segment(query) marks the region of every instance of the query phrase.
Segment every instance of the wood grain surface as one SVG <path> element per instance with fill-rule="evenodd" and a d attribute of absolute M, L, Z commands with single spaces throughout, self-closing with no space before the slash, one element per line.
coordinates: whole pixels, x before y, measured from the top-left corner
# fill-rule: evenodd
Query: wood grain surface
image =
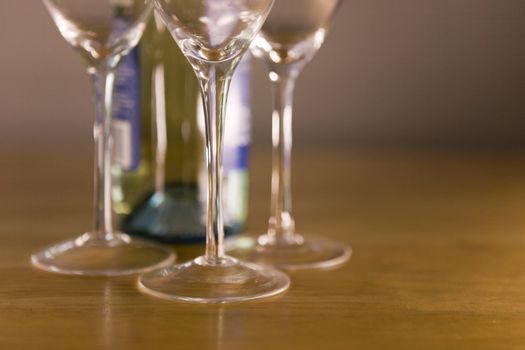
<path fill-rule="evenodd" d="M 90 152 L 66 149 L 0 152 L 0 349 L 347 349 L 524 349 L 525 342 L 525 155 L 513 153 L 368 152 L 333 150 L 296 152 L 294 162 L 294 202 L 297 227 L 304 232 L 313 232 L 352 244 L 354 253 L 349 263 L 334 271 L 306 271 L 292 274 L 292 288 L 283 296 L 267 301 L 221 306 L 190 305 L 160 300 L 141 294 L 136 287 L 136 277 L 102 278 L 65 277 L 33 270 L 28 262 L 30 253 L 46 245 L 81 233 L 91 226 L 91 167 Z M 267 149 L 253 154 L 250 218 L 246 229 L 253 232 L 265 230 L 269 208 L 269 159 Z M 181 258 L 186 259 L 201 252 L 201 246 L 176 247 Z"/>

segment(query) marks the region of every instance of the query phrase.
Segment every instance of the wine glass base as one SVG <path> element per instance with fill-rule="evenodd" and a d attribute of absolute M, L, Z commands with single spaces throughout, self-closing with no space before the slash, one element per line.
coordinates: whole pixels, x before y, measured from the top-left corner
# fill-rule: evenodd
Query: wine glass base
<path fill-rule="evenodd" d="M 125 234 L 113 234 L 110 239 L 99 239 L 93 234 L 87 233 L 77 238 L 59 243 L 31 256 L 31 261 L 34 266 L 45 271 L 69 275 L 104 276 L 110 276 L 125 275 L 145 272 L 172 264 L 176 257 L 172 250 L 146 241 L 131 238 Z"/>
<path fill-rule="evenodd" d="M 143 292 L 159 298 L 186 302 L 203 303 L 227 303 L 247 301 L 265 298 L 277 295 L 287 290 L 291 282 L 287 275 L 275 269 L 241 262 L 236 259 L 228 257 L 221 258 L 218 262 L 212 264 L 207 262 L 203 256 L 186 263 L 165 268 L 142 275 L 139 279 L 139 289 Z"/>
<path fill-rule="evenodd" d="M 292 270 L 309 269 L 326 269 L 336 267 L 346 262 L 351 256 L 352 251 L 349 246 L 321 237 L 313 235 L 303 235 L 295 234 L 293 240 L 289 241 L 271 243 L 267 235 L 263 234 L 258 236 L 252 235 L 244 235 L 230 239 L 226 243 L 226 249 L 229 254 L 242 260 L 276 267 L 280 269 Z"/>

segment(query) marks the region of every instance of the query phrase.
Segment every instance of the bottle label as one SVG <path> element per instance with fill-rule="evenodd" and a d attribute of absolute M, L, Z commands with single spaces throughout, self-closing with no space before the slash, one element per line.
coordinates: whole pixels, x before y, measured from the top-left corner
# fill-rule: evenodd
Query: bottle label
<path fill-rule="evenodd" d="M 223 209 L 224 221 L 230 225 L 236 225 L 241 224 L 245 221 L 247 216 L 248 168 L 249 150 L 251 126 L 250 86 L 251 60 L 248 53 L 238 66 L 233 78 L 229 93 L 225 122 L 224 148 L 223 159 L 223 190 L 224 196 Z"/>
<path fill-rule="evenodd" d="M 112 124 L 114 144 L 114 156 L 115 162 L 125 170 L 132 171 L 138 168 L 140 161 L 140 125 L 141 121 L 140 90 L 140 78 L 139 51 L 136 47 L 127 55 L 123 57 L 116 71 L 113 98 L 113 120 Z M 114 31 L 124 30 L 130 23 L 124 18 L 118 17 L 114 19 Z"/>
<path fill-rule="evenodd" d="M 226 226 L 232 226 L 241 224 L 246 220 L 247 214 L 248 172 L 249 148 L 251 136 L 250 76 L 251 72 L 251 57 L 248 53 L 240 63 L 236 70 L 230 87 L 226 110 L 222 165 L 223 207 L 223 218 Z M 207 175 L 205 163 L 203 164 L 199 178 L 200 188 L 206 188 Z M 199 128 L 204 134 L 204 115 L 202 104 L 198 104 L 198 118 Z M 206 191 L 202 191 L 200 199 L 201 204 L 205 209 L 206 197 Z"/>
<path fill-rule="evenodd" d="M 250 123 L 251 119 L 250 92 L 250 73 L 251 63 L 250 56 L 247 54 L 238 67 L 232 80 L 228 98 L 227 108 L 225 122 L 224 148 L 223 159 L 223 169 L 225 175 L 235 170 L 244 170 L 248 168 L 248 159 L 251 127 Z"/>

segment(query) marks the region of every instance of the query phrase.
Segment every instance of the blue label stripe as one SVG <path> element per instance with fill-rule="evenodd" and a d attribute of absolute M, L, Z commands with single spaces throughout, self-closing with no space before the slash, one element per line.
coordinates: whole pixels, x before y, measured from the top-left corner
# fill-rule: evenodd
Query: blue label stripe
<path fill-rule="evenodd" d="M 241 145 L 234 148 L 226 149 L 224 150 L 223 161 L 223 168 L 227 171 L 236 169 L 239 170 L 243 170 L 248 168 L 249 158 L 249 145 L 248 144 L 244 145 Z"/>
<path fill-rule="evenodd" d="M 126 168 L 126 170 L 134 170 L 139 167 L 140 159 L 140 131 L 141 124 L 140 111 L 140 82 L 139 49 L 134 49 L 126 56 L 122 60 L 117 71 L 116 75 L 114 95 L 113 117 L 118 120 L 127 122 L 131 127 L 131 143 L 122 146 L 130 148 L 131 158 L 131 162 Z"/>

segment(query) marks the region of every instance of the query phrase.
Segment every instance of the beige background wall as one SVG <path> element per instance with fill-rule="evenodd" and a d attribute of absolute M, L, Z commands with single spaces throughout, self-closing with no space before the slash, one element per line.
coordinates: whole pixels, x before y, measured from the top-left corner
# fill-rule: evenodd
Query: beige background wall
<path fill-rule="evenodd" d="M 296 145 L 387 146 L 440 147 L 525 147 L 525 0 L 344 0 L 344 4 L 325 46 L 301 77 L 298 86 L 296 102 L 295 137 Z M 52 24 L 39 0 L 0 0 L 0 144 L 27 144 L 90 145 L 93 110 L 89 84 L 76 53 L 69 49 Z M 259 66 L 255 69 L 254 110 L 254 138 L 256 142 L 267 142 L 270 136 L 270 96 L 263 69 Z"/>

